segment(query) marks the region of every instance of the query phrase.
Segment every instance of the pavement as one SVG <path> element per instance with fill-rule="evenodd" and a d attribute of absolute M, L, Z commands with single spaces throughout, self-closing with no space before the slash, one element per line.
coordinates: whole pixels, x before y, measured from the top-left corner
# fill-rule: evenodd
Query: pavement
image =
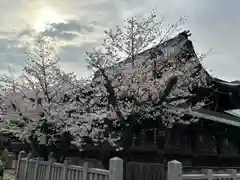
<path fill-rule="evenodd" d="M 5 170 L 4 173 L 4 180 L 15 180 L 15 172 L 12 170 Z"/>

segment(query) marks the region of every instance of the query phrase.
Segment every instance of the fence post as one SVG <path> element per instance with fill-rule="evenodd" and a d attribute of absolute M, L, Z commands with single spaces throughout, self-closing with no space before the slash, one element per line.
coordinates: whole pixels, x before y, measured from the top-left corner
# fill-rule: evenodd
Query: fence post
<path fill-rule="evenodd" d="M 62 180 L 67 180 L 67 170 L 68 162 L 65 158 L 64 162 L 63 173 Z"/>
<path fill-rule="evenodd" d="M 21 153 L 20 151 L 17 159 L 17 163 L 16 172 L 15 179 L 18 179 L 19 171 L 21 160 L 24 156 L 25 152 L 23 151 L 21 151 Z"/>
<path fill-rule="evenodd" d="M 83 171 L 83 180 L 87 180 L 88 178 L 88 169 L 89 163 L 88 162 L 84 162 Z"/>
<path fill-rule="evenodd" d="M 38 169 L 40 161 L 40 158 L 37 158 L 36 161 L 36 163 L 34 167 L 34 171 L 33 180 L 37 180 Z"/>
<path fill-rule="evenodd" d="M 109 176 L 109 180 L 123 180 L 123 176 L 124 178 L 123 174 L 124 170 L 123 172 L 123 160 L 117 157 L 113 157 L 115 158 L 111 158 L 110 161 Z"/>
<path fill-rule="evenodd" d="M 45 180 L 50 180 L 51 176 L 51 171 L 53 160 L 51 157 L 48 162 L 48 164 L 46 172 Z"/>
<path fill-rule="evenodd" d="M 175 160 L 168 162 L 167 180 L 182 180 L 182 164 L 176 160 Z"/>
<path fill-rule="evenodd" d="M 237 180 L 237 170 L 236 169 L 232 169 L 231 172 L 231 176 L 232 180 Z"/>
<path fill-rule="evenodd" d="M 212 169 L 208 169 L 206 170 L 207 176 L 207 180 L 213 180 L 213 170 Z"/>
<path fill-rule="evenodd" d="M 24 171 L 23 180 L 26 180 L 27 178 L 28 168 L 29 158 L 31 157 L 27 156 L 25 161 L 27 162 L 25 162 Z"/>

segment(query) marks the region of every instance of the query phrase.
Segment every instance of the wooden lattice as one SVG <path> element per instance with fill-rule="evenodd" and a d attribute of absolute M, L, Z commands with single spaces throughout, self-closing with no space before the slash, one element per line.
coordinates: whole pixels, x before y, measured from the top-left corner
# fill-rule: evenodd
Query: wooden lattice
<path fill-rule="evenodd" d="M 228 140 L 229 139 L 224 139 L 222 145 L 221 154 L 223 154 L 225 156 L 239 156 L 238 149 L 235 144 Z"/>
<path fill-rule="evenodd" d="M 198 138 L 198 140 L 196 144 L 196 151 L 197 153 L 208 154 L 217 154 L 217 150 L 216 141 L 214 137 L 210 135 L 199 135 Z"/>
<path fill-rule="evenodd" d="M 140 133 L 139 132 L 138 136 L 134 136 L 133 146 L 136 147 L 142 147 L 152 145 L 156 145 L 157 141 L 157 129 L 142 129 Z"/>
<path fill-rule="evenodd" d="M 167 135 L 166 139 L 165 148 L 167 150 L 183 152 L 191 152 L 191 141 L 190 136 L 189 138 L 186 134 L 179 132 L 168 132 Z"/>

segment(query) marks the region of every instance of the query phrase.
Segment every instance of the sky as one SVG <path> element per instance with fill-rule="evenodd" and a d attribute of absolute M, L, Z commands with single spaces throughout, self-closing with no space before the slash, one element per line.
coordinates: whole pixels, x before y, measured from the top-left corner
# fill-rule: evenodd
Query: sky
<path fill-rule="evenodd" d="M 6 73 L 9 66 L 17 70 L 21 69 L 26 61 L 25 53 L 32 44 L 35 38 L 39 36 L 49 37 L 57 50 L 60 61 L 60 66 L 65 70 L 69 72 L 74 72 L 81 76 L 87 76 L 91 73 L 86 67 L 86 63 L 84 59 L 84 52 L 89 49 L 96 47 L 101 41 L 105 30 L 121 24 L 125 18 L 140 14 L 148 14 L 154 7 L 160 20 L 164 16 L 166 25 L 176 22 L 180 16 L 186 16 L 187 20 L 183 27 L 192 33 L 191 39 L 195 48 L 198 53 L 204 53 L 212 49 L 203 62 L 205 67 L 212 72 L 213 76 L 229 81 L 236 80 L 240 80 L 240 73 L 239 69 L 240 61 L 240 36 L 238 32 L 240 27 L 240 11 L 238 11 L 240 3 L 238 0 L 232 0 L 228 1 L 224 0 L 167 0 L 85 0 L 4 0 L 0 0 L 0 74 Z"/>

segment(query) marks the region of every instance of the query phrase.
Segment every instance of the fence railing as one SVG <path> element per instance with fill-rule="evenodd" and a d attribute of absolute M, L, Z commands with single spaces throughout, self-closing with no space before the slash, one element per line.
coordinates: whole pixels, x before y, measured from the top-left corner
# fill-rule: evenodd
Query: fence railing
<path fill-rule="evenodd" d="M 238 173 L 236 169 L 230 169 L 220 173 L 221 172 L 215 172 L 211 169 L 204 169 L 203 168 L 202 173 L 183 173 L 183 171 L 182 164 L 179 162 L 175 160 L 168 162 L 167 180 L 216 180 L 236 180 L 240 178 L 240 173 Z"/>
<path fill-rule="evenodd" d="M 67 160 L 64 161 L 64 164 L 58 163 L 54 163 L 52 159 L 48 161 L 41 161 L 38 159 L 29 159 L 29 157 L 24 158 L 19 158 L 17 167 L 16 176 L 16 180 L 123 180 L 123 160 L 117 157 L 110 159 L 110 166 L 109 170 L 100 169 L 92 168 L 88 168 L 88 162 L 85 162 L 83 166 L 69 165 L 67 164 Z"/>
<path fill-rule="evenodd" d="M 166 169 L 164 165 L 162 164 L 156 163 L 152 163 L 134 162 L 128 162 L 126 163 L 125 180 L 165 180 L 165 173 Z"/>

